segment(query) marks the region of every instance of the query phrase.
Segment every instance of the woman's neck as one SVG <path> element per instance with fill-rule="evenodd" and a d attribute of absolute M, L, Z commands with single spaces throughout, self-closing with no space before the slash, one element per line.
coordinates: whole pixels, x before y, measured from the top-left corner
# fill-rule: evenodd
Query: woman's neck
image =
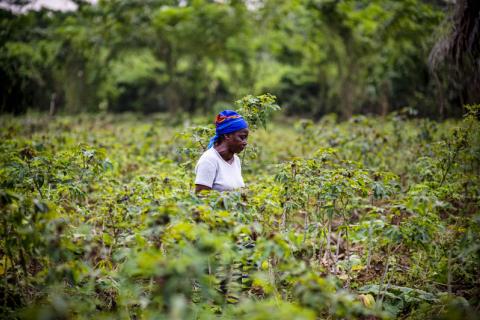
<path fill-rule="evenodd" d="M 230 151 L 227 147 L 227 146 L 222 143 L 213 147 L 215 148 L 215 149 L 220 155 L 224 160 L 230 163 L 233 162 L 234 154 L 234 153 Z"/>

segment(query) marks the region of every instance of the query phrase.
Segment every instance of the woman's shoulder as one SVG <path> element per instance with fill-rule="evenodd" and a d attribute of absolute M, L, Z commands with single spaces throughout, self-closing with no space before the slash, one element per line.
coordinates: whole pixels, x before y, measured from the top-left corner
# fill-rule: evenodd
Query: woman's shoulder
<path fill-rule="evenodd" d="M 199 161 L 207 161 L 212 162 L 216 160 L 217 156 L 214 149 L 212 148 L 210 148 L 203 152 L 204 153 L 200 156 Z"/>
<path fill-rule="evenodd" d="M 206 170 L 210 170 L 215 169 L 215 171 L 218 167 L 218 163 L 215 157 L 215 153 L 212 153 L 211 149 L 205 150 L 198 160 L 195 167 L 195 172 Z"/>

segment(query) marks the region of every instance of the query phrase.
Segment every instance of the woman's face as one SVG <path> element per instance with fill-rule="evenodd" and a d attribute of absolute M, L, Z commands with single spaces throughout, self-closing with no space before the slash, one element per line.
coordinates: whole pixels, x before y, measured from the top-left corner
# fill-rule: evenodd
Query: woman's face
<path fill-rule="evenodd" d="M 247 143 L 249 132 L 248 128 L 245 128 L 232 133 L 226 135 L 225 140 L 228 144 L 228 147 L 231 152 L 235 153 L 239 153 L 244 150 L 247 145 Z"/>

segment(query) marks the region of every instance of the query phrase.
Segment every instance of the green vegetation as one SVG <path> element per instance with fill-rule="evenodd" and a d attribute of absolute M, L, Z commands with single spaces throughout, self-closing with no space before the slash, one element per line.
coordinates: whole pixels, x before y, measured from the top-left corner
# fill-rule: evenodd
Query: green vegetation
<path fill-rule="evenodd" d="M 480 313 L 480 35 L 480 1 L 476 0 L 72 0 L 75 11 L 25 10 L 34 0 L 5 0 L 0 3 L 0 319 L 306 319 L 476 319 Z M 194 194 L 194 167 L 214 131 L 212 121 L 217 110 L 236 109 L 250 123 L 250 144 L 241 155 L 246 188 L 234 192 Z"/>
<path fill-rule="evenodd" d="M 100 0 L 95 6 L 85 1 L 75 0 L 79 9 L 68 12 L 57 12 L 46 10 L 15 14 L 0 8 L 0 113 L 22 113 L 29 109 L 72 114 L 87 111 L 190 112 L 218 111 L 228 103 L 245 95 L 269 92 L 276 95 L 287 113 L 318 118 L 329 113 L 336 113 L 344 119 L 359 113 L 386 114 L 407 107 L 415 108 L 420 115 L 434 118 L 456 116 L 464 114 L 463 104 L 478 103 L 478 67 L 478 33 L 474 27 L 478 14 L 476 0 L 458 1 L 458 8 L 464 7 L 469 16 L 458 15 L 463 24 L 452 28 L 453 24 L 447 17 L 453 6 L 446 1 L 408 0 L 294 0 L 226 1 L 192 0 Z M 455 62 L 441 58 L 445 48 L 456 58 Z M 456 30 L 451 45 L 443 41 L 451 29 Z M 428 64 L 430 53 L 438 41 L 431 58 L 436 71 L 432 73 Z M 29 0 L 7 0 L 11 3 L 29 3 Z M 455 68 L 458 64 L 464 66 L 458 77 Z"/>
<path fill-rule="evenodd" d="M 5 318 L 69 319 L 114 318 L 147 319 L 342 319 L 349 318 L 474 319 L 479 311 L 480 218 L 479 214 L 480 144 L 479 106 L 472 106 L 464 119 L 440 123 L 411 117 L 408 109 L 382 118 L 357 116 L 345 122 L 337 122 L 335 115 L 326 116 L 319 122 L 278 118 L 269 124 L 266 131 L 260 126 L 252 132 L 250 144 L 243 155 L 243 167 L 247 188 L 238 192 L 222 193 L 211 192 L 201 198 L 193 193 L 193 167 L 212 129 L 207 118 L 187 118 L 175 124 L 170 115 L 158 114 L 147 118 L 131 115 L 64 116 L 53 118 L 45 116 L 1 117 L 0 136 L 0 206 L 2 223 L 0 233 L 0 307 Z M 238 107 L 249 114 L 250 120 L 262 125 L 268 118 L 264 109 L 277 110 L 274 98 L 267 95 L 262 97 L 248 97 L 238 102 Z"/>

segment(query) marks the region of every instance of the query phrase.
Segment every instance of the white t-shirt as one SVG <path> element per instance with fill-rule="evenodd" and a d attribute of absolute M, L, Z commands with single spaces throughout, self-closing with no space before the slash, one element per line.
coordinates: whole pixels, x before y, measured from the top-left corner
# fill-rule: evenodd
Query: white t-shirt
<path fill-rule="evenodd" d="M 241 165 L 239 157 L 235 154 L 232 164 L 226 162 L 216 150 L 212 147 L 203 153 L 198 162 L 195 169 L 196 176 L 195 183 L 196 184 L 207 186 L 215 190 L 222 191 L 229 191 L 240 188 L 245 186 L 241 173 Z"/>

